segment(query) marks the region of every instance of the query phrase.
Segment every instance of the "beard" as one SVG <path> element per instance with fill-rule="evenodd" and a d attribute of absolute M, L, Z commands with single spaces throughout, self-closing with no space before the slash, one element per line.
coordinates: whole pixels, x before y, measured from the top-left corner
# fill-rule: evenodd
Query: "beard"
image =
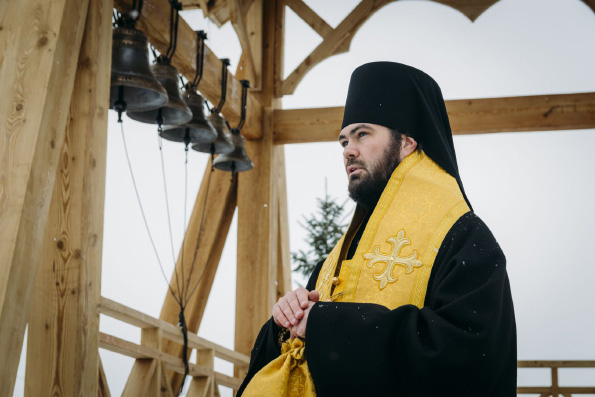
<path fill-rule="evenodd" d="M 375 165 L 365 164 L 355 159 L 350 159 L 347 164 L 348 166 L 354 164 L 364 168 L 364 171 L 350 177 L 348 187 L 349 197 L 359 205 L 369 210 L 374 209 L 391 176 L 393 172 L 399 164 L 400 148 L 400 140 L 393 138 L 380 157 L 378 161 Z"/>

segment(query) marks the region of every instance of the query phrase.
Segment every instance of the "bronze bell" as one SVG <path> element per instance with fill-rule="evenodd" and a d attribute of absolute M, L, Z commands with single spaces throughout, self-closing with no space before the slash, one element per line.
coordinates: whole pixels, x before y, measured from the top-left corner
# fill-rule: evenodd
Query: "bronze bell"
<path fill-rule="evenodd" d="M 246 154 L 245 147 L 245 140 L 241 135 L 239 129 L 235 128 L 231 130 L 231 137 L 234 147 L 233 151 L 229 153 L 220 155 L 214 160 L 213 165 L 217 169 L 225 171 L 231 171 L 232 173 L 246 171 L 253 168 L 253 163 Z"/>
<path fill-rule="evenodd" d="M 226 132 L 227 128 L 225 119 L 218 114 L 212 112 L 207 118 L 217 132 L 217 137 L 212 143 L 198 143 L 193 145 L 192 149 L 200 152 L 218 154 L 228 153 L 234 150 L 234 146 Z"/>
<path fill-rule="evenodd" d="M 210 122 L 206 118 L 204 112 L 204 98 L 192 87 L 187 86 L 183 92 L 182 97 L 192 112 L 193 117 L 187 124 L 176 126 L 171 126 L 164 129 L 160 134 L 162 138 L 178 142 L 184 142 L 188 139 L 188 143 L 209 143 L 214 141 L 217 137 L 217 132 Z"/>
<path fill-rule="evenodd" d="M 168 125 L 178 125 L 188 123 L 192 118 L 192 113 L 183 100 L 181 96 L 178 84 L 178 70 L 169 64 L 161 62 L 158 62 L 150 67 L 154 75 L 157 79 L 165 88 L 167 92 L 168 100 L 167 104 L 157 109 L 140 112 L 127 112 L 128 116 L 135 120 L 146 123 L 155 123 L 159 125 L 167 124 Z"/>
<path fill-rule="evenodd" d="M 144 33 L 134 28 L 116 27 L 113 31 L 112 60 L 110 96 L 110 109 L 117 109 L 122 112 L 127 110 L 134 111 L 146 111 L 159 108 L 167 103 L 167 92 L 152 74 L 149 63 L 148 48 L 148 39 Z"/>

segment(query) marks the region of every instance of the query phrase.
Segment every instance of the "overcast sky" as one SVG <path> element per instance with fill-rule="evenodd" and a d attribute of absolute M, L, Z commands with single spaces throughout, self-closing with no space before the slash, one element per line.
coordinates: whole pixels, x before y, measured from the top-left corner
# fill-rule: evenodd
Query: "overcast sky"
<path fill-rule="evenodd" d="M 507 256 L 518 329 L 518 359 L 551 360 L 595 359 L 594 329 L 595 271 L 593 232 L 595 225 L 595 155 L 595 130 L 485 134 L 454 137 L 461 177 L 476 213 L 488 224 Z M 350 75 L 354 68 L 369 61 L 386 60 L 406 63 L 427 72 L 439 83 L 446 99 L 478 98 L 587 92 L 595 92 L 595 14 L 579 0 L 500 0 L 473 23 L 460 12 L 434 2 L 402 0 L 386 6 L 369 19 L 355 37 L 349 53 L 329 58 L 314 68 L 298 86 L 294 95 L 283 98 L 283 108 L 343 106 Z M 144 228 L 128 171 L 119 127 L 110 111 L 105 212 L 102 295 L 158 318 L 167 288 Z M 296 222 L 315 211 L 316 198 L 323 196 L 326 179 L 329 193 L 341 203 L 347 198 L 345 174 L 338 143 L 286 145 L 291 251 L 303 248 L 306 233 Z M 145 210 L 168 278 L 173 268 L 155 128 L 124 119 L 128 148 Z M 237 222 L 234 217 L 199 335 L 233 349 Z M 182 145 L 164 142 L 164 155 L 176 254 L 183 237 L 184 170 Z M 288 8 L 286 18 L 285 76 L 322 40 Z M 220 29 L 203 19 L 200 11 L 182 12 L 191 27 L 208 31 L 208 45 L 220 58 L 230 58 L 234 72 L 240 56 L 240 46 L 229 23 Z M 112 395 L 121 394 L 134 360 L 101 349 L 101 355 Z M 306 0 L 333 28 L 359 2 L 351 0 Z M 188 218 L 208 157 L 192 151 L 189 162 Z M 139 343 L 140 330 L 102 316 L 100 330 Z M 560 374 L 561 384 L 594 386 L 595 370 L 565 370 Z M 548 384 L 550 376 L 547 370 L 519 370 L 519 385 Z M 23 395 L 24 368 L 20 366 L 15 396 Z M 217 361 L 217 370 L 230 374 L 231 366 Z"/>

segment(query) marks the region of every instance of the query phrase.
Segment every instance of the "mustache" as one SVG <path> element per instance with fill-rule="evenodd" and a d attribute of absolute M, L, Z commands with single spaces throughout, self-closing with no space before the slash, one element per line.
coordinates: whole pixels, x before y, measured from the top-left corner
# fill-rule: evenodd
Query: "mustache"
<path fill-rule="evenodd" d="M 366 165 L 362 162 L 353 158 L 350 158 L 347 162 L 346 167 L 348 167 L 354 165 L 358 166 L 362 168 L 366 167 L 364 166 Z"/>

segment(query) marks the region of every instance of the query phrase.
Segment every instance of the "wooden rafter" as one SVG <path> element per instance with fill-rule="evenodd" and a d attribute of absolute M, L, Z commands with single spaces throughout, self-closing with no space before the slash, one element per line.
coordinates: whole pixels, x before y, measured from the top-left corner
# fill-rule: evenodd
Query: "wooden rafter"
<path fill-rule="evenodd" d="M 89 0 L 47 2 L 38 0 L 26 0 L 15 2 L 0 2 L 0 46 L 2 53 L 0 64 L 0 85 L 3 91 L 0 103 L 0 216 L 0 396 L 12 396 L 30 307 L 32 293 L 43 241 L 60 152 L 63 143 Z"/>
<path fill-rule="evenodd" d="M 166 53 L 170 40 L 169 36 L 170 26 L 169 18 L 164 17 L 170 15 L 170 3 L 166 0 L 144 0 L 142 13 L 137 25 L 148 37 L 152 45 L 162 53 Z M 172 63 L 187 79 L 193 79 L 196 71 L 196 47 L 197 35 L 181 17 L 179 23 L 177 48 Z M 200 92 L 212 103 L 218 104 L 221 94 L 221 60 L 205 45 L 203 76 L 199 86 Z M 237 125 L 239 121 L 241 112 L 241 97 L 242 87 L 240 82 L 228 72 L 227 97 L 222 113 L 229 121 L 231 125 Z M 259 102 L 250 92 L 248 98 L 248 114 L 242 133 L 247 139 L 258 139 L 261 135 L 260 129 L 262 108 Z M 119 12 L 130 12 L 132 0 L 115 0 L 115 5 Z"/>
<path fill-rule="evenodd" d="M 325 37 L 333 31 L 333 28 L 322 18 L 305 3 L 301 0 L 286 0 L 285 3 L 303 20 L 316 32 L 322 37 Z"/>
<path fill-rule="evenodd" d="M 591 10 L 595 13 L 595 0 L 582 0 Z"/>
<path fill-rule="evenodd" d="M 26 384 L 29 395 L 47 395 L 52 390 L 59 390 L 66 395 L 83 395 L 92 396 L 98 393 L 98 372 L 99 314 L 96 309 L 100 300 L 104 202 L 107 143 L 107 133 L 112 31 L 111 14 L 114 6 L 111 0 L 95 0 L 90 2 L 79 59 L 64 142 L 59 158 L 59 167 L 54 186 L 45 236 L 37 273 L 29 318 L 26 369 Z"/>
<path fill-rule="evenodd" d="M 242 7 L 241 0 L 230 0 L 230 14 L 231 22 L 240 42 L 242 48 L 243 66 L 248 69 L 244 75 L 251 81 L 253 86 L 258 85 L 256 65 L 250 40 L 250 36 L 245 21 L 245 16 L 246 12 Z"/>
<path fill-rule="evenodd" d="M 538 131 L 595 128 L 595 93 L 584 93 L 580 94 L 568 94 L 479 99 L 445 101 L 453 134 L 457 135 L 505 132 Z M 322 142 L 336 141 L 341 125 L 344 108 L 340 107 L 327 108 L 275 110 L 274 115 L 275 134 L 274 138 L 275 144 Z"/>

